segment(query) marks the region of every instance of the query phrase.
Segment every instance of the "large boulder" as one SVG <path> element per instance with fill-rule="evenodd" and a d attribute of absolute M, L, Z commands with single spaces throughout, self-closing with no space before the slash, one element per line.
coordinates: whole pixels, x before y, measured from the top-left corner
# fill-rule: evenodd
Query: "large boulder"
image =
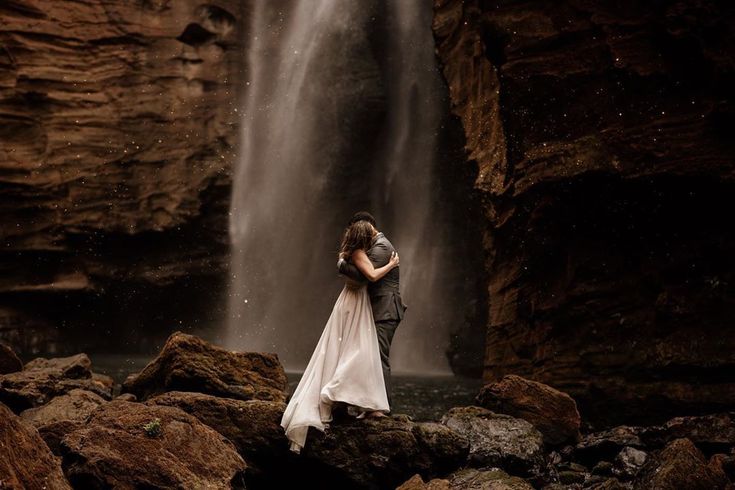
<path fill-rule="evenodd" d="M 150 399 L 145 403 L 149 405 L 170 406 L 178 408 L 192 415 L 205 424 L 213 428 L 232 442 L 248 463 L 254 462 L 266 465 L 283 458 L 288 452 L 288 442 L 280 422 L 286 405 L 279 401 L 248 400 L 248 401 L 225 398 L 199 393 L 185 392 L 168 392 Z"/>
<path fill-rule="evenodd" d="M 735 418 L 733 413 L 719 413 L 710 415 L 678 417 L 672 419 L 661 426 L 648 428 L 641 436 L 650 446 L 661 447 L 672 440 L 685 438 L 690 440 L 700 447 L 710 450 L 727 450 L 735 445 Z"/>
<path fill-rule="evenodd" d="M 16 372 L 22 370 L 23 364 L 12 349 L 6 344 L 0 341 L 0 375 Z"/>
<path fill-rule="evenodd" d="M 495 412 L 509 415 L 526 420 L 532 424 L 542 433 L 545 443 L 549 445 L 557 445 L 569 442 L 576 442 L 580 436 L 580 416 L 576 403 L 569 395 L 542 383 L 533 381 L 514 375 L 507 375 L 498 382 L 488 384 L 483 387 L 477 397 L 476 401 L 479 405 Z"/>
<path fill-rule="evenodd" d="M 140 373 L 129 376 L 123 385 L 123 390 L 134 394 L 141 400 L 169 391 L 199 392 L 217 396 L 245 400 L 255 399 L 285 402 L 287 382 L 285 371 L 276 354 L 248 352 L 233 352 L 215 346 L 195 336 L 175 331 L 168 339 L 158 356 L 145 367 Z"/>
<path fill-rule="evenodd" d="M 308 433 L 306 445 L 301 452 L 302 463 L 309 468 L 319 468 L 318 474 L 332 485 L 339 485 L 349 488 L 395 488 L 417 473 L 427 478 L 449 473 L 459 468 L 466 458 L 469 446 L 465 438 L 443 425 L 429 422 L 416 423 L 401 414 L 383 418 L 355 420 L 351 419 L 335 420 L 324 434 L 313 429 Z"/>
<path fill-rule="evenodd" d="M 635 485 L 635 490 L 646 490 L 650 489 L 663 490 L 715 490 L 724 489 L 728 483 L 725 475 L 720 468 L 714 465 L 709 465 L 701 451 L 688 439 L 677 439 L 668 444 L 656 457 L 650 458 L 641 471 Z"/>
<path fill-rule="evenodd" d="M 82 426 L 93 411 L 102 404 L 106 402 L 104 398 L 92 392 L 79 389 L 73 389 L 67 394 L 55 397 L 48 403 L 39 407 L 24 410 L 20 415 L 22 419 L 35 427 L 54 454 L 60 454 L 60 442 L 66 434 Z"/>
<path fill-rule="evenodd" d="M 192 416 L 177 408 L 114 400 L 101 406 L 93 412 L 86 426 L 73 431 L 65 436 L 61 444 L 64 470 L 72 485 L 81 488 L 228 488 L 232 485 L 240 486 L 246 465 L 230 441 Z"/>
<path fill-rule="evenodd" d="M 59 461 L 51 452 L 38 433 L 31 425 L 25 423 L 8 408 L 0 402 L 0 488 L 6 489 L 32 489 L 65 490 L 71 488 L 63 475 Z"/>
<path fill-rule="evenodd" d="M 521 478 L 512 476 L 499 469 L 481 470 L 470 468 L 464 468 L 442 479 L 433 479 L 428 482 L 424 482 L 420 475 L 415 475 L 396 490 L 533 490 L 533 486 Z"/>
<path fill-rule="evenodd" d="M 629 447 L 639 449 L 647 447 L 640 435 L 646 430 L 640 427 L 619 426 L 608 430 L 592 433 L 585 435 L 575 447 L 573 452 L 575 459 L 585 464 L 590 466 L 599 461 L 612 461 L 624 448 Z"/>
<path fill-rule="evenodd" d="M 471 466 L 478 467 L 495 466 L 511 473 L 524 475 L 537 474 L 544 464 L 544 448 L 542 434 L 527 421 L 506 415 L 498 414 L 481 407 L 470 406 L 453 408 L 443 416 L 441 423 L 469 439 L 470 447 L 467 463 Z"/>
<path fill-rule="evenodd" d="M 17 413 L 30 408 L 40 406 L 48 402 L 53 398 L 67 393 L 75 389 L 80 389 L 93 392 L 106 399 L 110 399 L 112 395 L 112 380 L 107 376 L 91 373 L 91 362 L 86 354 L 78 354 L 70 357 L 49 359 L 38 358 L 26 364 L 22 371 L 12 373 L 0 376 L 0 402 L 4 403 Z"/>

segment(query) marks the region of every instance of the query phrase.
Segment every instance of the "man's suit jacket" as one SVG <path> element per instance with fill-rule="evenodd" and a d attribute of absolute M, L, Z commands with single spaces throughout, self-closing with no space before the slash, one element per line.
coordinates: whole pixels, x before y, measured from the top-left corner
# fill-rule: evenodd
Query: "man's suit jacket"
<path fill-rule="evenodd" d="M 354 264 L 340 259 L 338 263 L 339 273 L 361 283 L 368 283 L 368 289 L 375 321 L 394 320 L 400 322 L 403 318 L 407 306 L 403 303 L 399 289 L 399 267 L 395 267 L 379 280 L 374 282 L 369 282 Z M 369 248 L 366 253 L 375 268 L 382 267 L 389 262 L 391 253 L 395 251 L 393 246 L 383 233 L 379 232 L 373 239 Z"/>

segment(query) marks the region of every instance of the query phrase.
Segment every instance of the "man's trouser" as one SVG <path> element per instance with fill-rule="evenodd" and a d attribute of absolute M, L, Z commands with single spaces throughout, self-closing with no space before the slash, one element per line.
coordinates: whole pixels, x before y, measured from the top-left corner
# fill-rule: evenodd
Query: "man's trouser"
<path fill-rule="evenodd" d="M 392 408 L 391 385 L 390 350 L 393 337 L 400 321 L 398 320 L 382 320 L 376 322 L 376 331 L 378 339 L 383 373 L 387 397 L 389 405 Z"/>

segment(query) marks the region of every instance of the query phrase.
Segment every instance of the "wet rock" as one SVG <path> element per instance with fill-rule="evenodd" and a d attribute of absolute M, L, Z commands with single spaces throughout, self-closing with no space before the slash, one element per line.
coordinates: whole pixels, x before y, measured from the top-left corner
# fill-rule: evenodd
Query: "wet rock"
<path fill-rule="evenodd" d="M 480 470 L 473 468 L 464 468 L 448 476 L 444 479 L 435 479 L 425 483 L 419 475 L 415 475 L 396 490 L 533 490 L 534 487 L 521 478 L 509 475 L 500 469 Z"/>
<path fill-rule="evenodd" d="M 107 400 L 94 393 L 79 389 L 74 389 L 66 394 L 53 398 L 50 402 L 39 407 L 25 410 L 20 415 L 24 421 L 34 426 L 54 454 L 60 455 L 60 442 L 67 433 L 83 426 L 86 420 L 93 411 Z"/>
<path fill-rule="evenodd" d="M 138 401 L 137 397 L 134 394 L 130 393 L 123 393 L 114 398 L 116 399 L 115 400 L 125 401 L 134 402 Z"/>
<path fill-rule="evenodd" d="M 543 437 L 529 422 L 506 415 L 497 414 L 483 407 L 454 407 L 441 418 L 443 424 L 467 438 L 470 444 L 470 451 L 468 457 L 468 464 L 475 467 L 483 467 L 492 466 L 499 467 L 513 474 L 527 475 L 539 472 L 544 463 L 543 446 Z"/>
<path fill-rule="evenodd" d="M 712 456 L 709 461 L 709 465 L 714 468 L 718 471 L 717 469 L 721 470 L 731 482 L 735 483 L 735 454 L 732 453 L 728 455 L 719 453 Z"/>
<path fill-rule="evenodd" d="M 641 438 L 644 429 L 639 427 L 619 426 L 609 430 L 588 434 L 584 436 L 574 449 L 573 457 L 586 465 L 592 465 L 601 460 L 612 461 L 623 448 L 627 447 L 640 448 L 644 448 L 645 444 Z"/>
<path fill-rule="evenodd" d="M 615 457 L 613 472 L 616 476 L 622 480 L 632 480 L 638 473 L 647 460 L 647 453 L 638 449 L 631 447 L 626 447 Z"/>
<path fill-rule="evenodd" d="M 0 375 L 16 372 L 22 370 L 23 364 L 12 349 L 6 344 L 0 341 Z"/>
<path fill-rule="evenodd" d="M 632 485 L 629 483 L 624 483 L 615 478 L 601 478 L 599 481 L 597 480 L 590 479 L 585 482 L 585 489 L 594 490 L 628 490 L 632 489 Z"/>
<path fill-rule="evenodd" d="M 668 444 L 659 454 L 649 459 L 641 471 L 635 483 L 635 490 L 646 490 L 650 489 L 665 490 L 713 490 L 724 489 L 727 483 L 727 479 L 724 473 L 716 467 L 710 466 L 699 449 L 688 439 L 677 439 Z"/>
<path fill-rule="evenodd" d="M 560 483 L 564 485 L 569 485 L 580 484 L 584 483 L 586 479 L 586 475 L 584 472 L 580 472 L 569 470 L 562 470 L 558 472 L 558 478 Z"/>
<path fill-rule="evenodd" d="M 395 415 L 379 419 L 344 420 L 332 423 L 325 433 L 314 430 L 309 431 L 306 445 L 301 454 L 304 466 L 318 472 L 323 481 L 346 488 L 395 488 L 417 473 L 427 479 L 446 474 L 459 468 L 468 456 L 469 444 L 464 437 L 445 426 L 435 423 L 415 423 L 405 416 Z"/>
<path fill-rule="evenodd" d="M 606 461 L 599 461 L 592 469 L 592 474 L 595 475 L 607 476 L 611 476 L 613 472 L 613 463 Z"/>
<path fill-rule="evenodd" d="M 689 439 L 700 447 L 713 451 L 720 450 L 726 450 L 735 445 L 735 419 L 733 413 L 719 413 L 710 415 L 679 417 L 673 418 L 661 426 L 648 428 L 641 436 L 647 444 L 656 447 L 662 447 L 671 440 L 682 438 Z"/>
<path fill-rule="evenodd" d="M 217 396 L 245 400 L 255 399 L 285 402 L 287 381 L 284 369 L 276 354 L 264 353 L 229 351 L 211 344 L 195 336 L 175 331 L 168 339 L 160 353 L 139 373 L 129 376 L 123 385 L 123 390 L 134 394 L 141 400 L 169 391 L 200 392 Z"/>
<path fill-rule="evenodd" d="M 428 482 L 424 482 L 420 475 L 416 474 L 411 478 L 397 488 L 396 490 L 451 490 L 451 488 L 448 480 L 440 479 L 433 479 Z"/>
<path fill-rule="evenodd" d="M 228 488 L 232 484 L 241 485 L 246 464 L 237 452 L 233 444 L 216 431 L 178 408 L 114 400 L 101 406 L 93 412 L 86 426 L 73 431 L 65 436 L 61 444 L 64 471 L 72 485 L 81 488 Z"/>
<path fill-rule="evenodd" d="M 75 389 L 80 389 L 92 392 L 107 400 L 111 398 L 112 382 L 110 377 L 92 373 L 90 360 L 85 353 L 69 357 L 48 359 L 38 358 L 27 363 L 22 371 L 0 376 L 0 400 L 18 413 L 29 408 L 40 406 L 50 401 L 54 397 L 65 394 Z"/>
<path fill-rule="evenodd" d="M 60 490 L 71 489 L 62 472 L 59 460 L 53 455 L 34 427 L 24 422 L 14 414 L 4 404 L 0 403 L 0 488 L 17 489 L 37 489 Z"/>
<path fill-rule="evenodd" d="M 535 426 L 544 437 L 544 442 L 549 445 L 558 445 L 567 442 L 576 442 L 580 436 L 580 416 L 575 402 L 570 396 L 547 385 L 513 375 L 506 375 L 501 381 L 485 385 L 478 395 L 476 401 L 479 405 L 495 412 L 509 415 L 526 420 Z"/>
<path fill-rule="evenodd" d="M 260 471 L 279 470 L 271 467 L 276 462 L 289 456 L 287 439 L 280 423 L 285 407 L 284 402 L 274 401 L 250 400 L 246 401 L 188 392 L 169 392 L 149 399 L 145 404 L 176 407 L 193 416 L 203 423 L 211 427 L 231 441 L 250 466 L 248 471 L 255 471 L 251 463 L 268 467 L 259 469 Z"/>
<path fill-rule="evenodd" d="M 455 490 L 533 490 L 533 486 L 520 477 L 512 476 L 500 469 L 482 470 L 471 468 L 464 468 L 452 474 L 448 477 L 450 484 L 450 489 Z"/>

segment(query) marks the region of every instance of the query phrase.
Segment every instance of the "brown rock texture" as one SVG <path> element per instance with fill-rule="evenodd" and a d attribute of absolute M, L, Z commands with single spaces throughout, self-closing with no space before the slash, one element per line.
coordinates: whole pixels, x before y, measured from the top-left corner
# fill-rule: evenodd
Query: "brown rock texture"
<path fill-rule="evenodd" d="M 465 438 L 448 428 L 436 423 L 414 423 L 405 416 L 397 415 L 383 418 L 356 420 L 352 419 L 340 420 L 335 419 L 325 434 L 315 430 L 309 432 L 306 445 L 299 456 L 308 471 L 320 475 L 323 484 L 328 488 L 395 488 L 417 473 L 426 478 L 448 473 L 460 467 L 467 456 L 468 444 Z"/>
<path fill-rule="evenodd" d="M 4 404 L 0 403 L 0 488 L 18 490 L 40 488 L 51 490 L 72 489 L 63 475 L 59 460 L 53 455 L 34 427 L 24 422 L 7 408 Z"/>
<path fill-rule="evenodd" d="M 12 349 L 7 344 L 0 342 L 0 375 L 6 374 L 19 371 L 23 369 L 23 364 Z"/>
<path fill-rule="evenodd" d="M 703 455 L 689 439 L 677 439 L 665 447 L 655 459 L 646 464 L 634 487 L 638 490 L 649 489 L 672 490 L 685 489 L 696 490 L 713 490 L 724 489 L 728 483 L 725 475 L 720 468 L 715 465 L 709 465 Z"/>
<path fill-rule="evenodd" d="M 449 91 L 452 110 L 463 125 L 467 164 L 477 169 L 475 187 L 483 195 L 487 284 L 489 300 L 484 377 L 491 382 L 513 373 L 548 384 L 573 395 L 583 416 L 602 426 L 629 422 L 659 423 L 674 415 L 710 413 L 735 406 L 735 336 L 730 324 L 735 305 L 734 229 L 726 224 L 729 210 L 735 206 L 735 148 L 727 130 L 735 119 L 731 97 L 735 60 L 731 47 L 735 29 L 735 12 L 725 4 L 703 0 L 658 3 L 609 1 L 499 2 L 436 0 L 433 26 L 439 60 Z"/>
<path fill-rule="evenodd" d="M 50 352 L 55 349 L 78 350 L 72 342 L 110 344 L 121 339 L 150 344 L 141 334 L 166 336 L 185 314 L 200 322 L 216 314 L 212 304 L 221 290 L 227 258 L 227 220 L 230 172 L 238 136 L 237 92 L 244 72 L 243 29 L 249 18 L 249 3 L 234 0 L 121 2 L 116 0 L 81 2 L 70 0 L 17 0 L 0 4 L 0 241 L 0 338 L 8 339 L 23 352 Z M 57 328 L 64 327 L 64 344 L 59 343 Z"/>
<path fill-rule="evenodd" d="M 575 402 L 570 396 L 547 385 L 529 380 L 516 375 L 508 375 L 498 382 L 485 385 L 477 396 L 477 404 L 496 412 L 523 419 L 535 426 L 544 437 L 544 443 L 552 445 L 557 445 L 567 442 L 576 442 L 580 435 L 579 429 L 581 419 Z"/>
<path fill-rule="evenodd" d="M 502 414 L 498 414 L 481 407 L 469 406 L 452 408 L 442 418 L 442 424 L 466 438 L 469 442 L 469 452 L 466 465 L 478 468 L 498 467 L 525 476 L 534 476 L 540 474 L 544 461 L 544 447 L 542 434 L 527 421 Z"/>
<path fill-rule="evenodd" d="M 38 358 L 27 363 L 22 371 L 12 373 L 0 376 L 0 402 L 4 403 L 17 413 L 30 408 L 44 405 L 57 396 L 63 395 L 77 389 L 89 391 L 108 400 L 112 397 L 112 380 L 107 376 L 96 374 L 91 371 L 91 362 L 86 354 L 78 354 L 70 357 L 49 359 Z"/>
<path fill-rule="evenodd" d="M 213 429 L 201 423 L 194 417 L 174 407 L 151 406 L 123 401 L 113 401 L 102 406 L 93 413 L 86 426 L 70 433 L 64 438 L 61 445 L 64 470 L 72 485 L 79 488 L 230 488 L 232 483 L 240 483 L 246 465 L 231 443 Z M 144 426 L 156 420 L 160 422 L 160 433 L 154 434 L 145 431 Z"/>
<path fill-rule="evenodd" d="M 64 395 L 54 397 L 50 402 L 38 407 L 25 410 L 20 414 L 21 419 L 34 426 L 54 454 L 60 455 L 60 442 L 66 434 L 78 428 L 83 427 L 87 419 L 96 408 L 107 401 L 93 392 L 80 389 L 74 389 Z"/>
<path fill-rule="evenodd" d="M 286 374 L 276 354 L 264 353 L 229 351 L 211 344 L 195 336 L 175 331 L 169 338 L 160 353 L 139 373 L 129 376 L 123 385 L 123 390 L 132 393 L 140 400 L 169 391 L 199 392 L 222 397 L 244 400 L 252 399 L 285 402 L 287 381 Z"/>
<path fill-rule="evenodd" d="M 257 462 L 268 464 L 281 460 L 288 455 L 288 444 L 283 428 L 279 425 L 285 408 L 285 403 L 278 401 L 251 400 L 247 401 L 219 397 L 198 393 L 172 391 L 149 399 L 146 405 L 172 406 L 192 415 L 205 424 L 213 428 L 232 442 L 248 463 Z"/>

